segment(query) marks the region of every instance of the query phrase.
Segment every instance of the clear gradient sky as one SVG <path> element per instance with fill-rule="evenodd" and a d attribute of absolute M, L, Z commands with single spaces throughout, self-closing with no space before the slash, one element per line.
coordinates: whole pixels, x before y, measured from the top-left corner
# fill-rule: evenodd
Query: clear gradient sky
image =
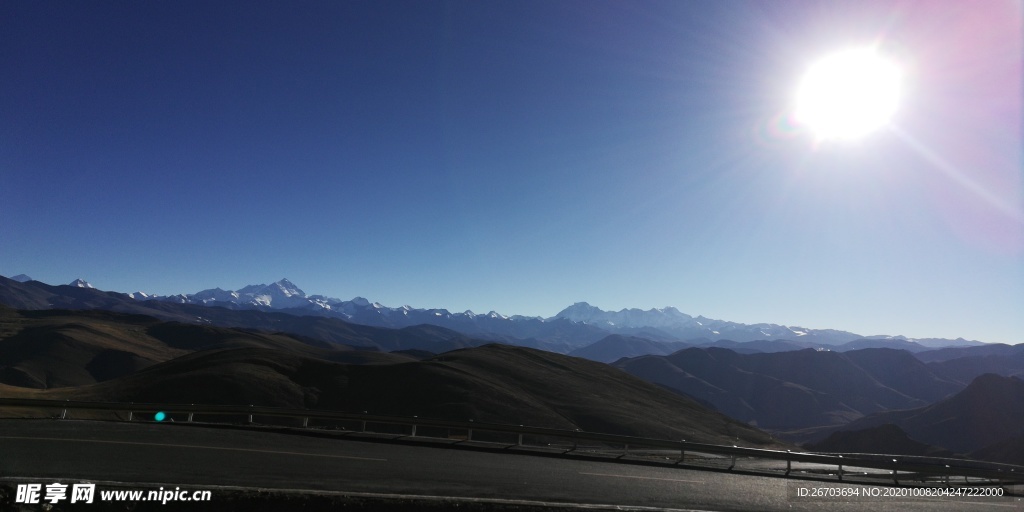
<path fill-rule="evenodd" d="M 10 0 L 0 4 L 0 275 L 22 274 L 57 285 L 82 276 L 101 289 L 171 294 L 289 279 L 309 292 L 347 299 L 359 295 L 386 304 L 549 316 L 578 300 L 608 309 L 674 306 L 687 313 L 747 323 L 767 322 L 877 334 L 1024 342 L 1024 178 L 1022 174 L 1022 1 L 926 2 L 556 1 L 406 1 L 244 2 Z M 856 143 L 819 142 L 788 119 L 800 74 L 820 56 L 853 45 L 876 45 L 900 62 L 905 92 L 891 125 Z"/>

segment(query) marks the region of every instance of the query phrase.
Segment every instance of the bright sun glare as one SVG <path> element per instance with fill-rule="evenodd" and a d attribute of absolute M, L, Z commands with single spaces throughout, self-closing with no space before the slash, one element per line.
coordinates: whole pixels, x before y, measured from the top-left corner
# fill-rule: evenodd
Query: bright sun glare
<path fill-rule="evenodd" d="M 796 120 L 810 129 L 818 139 L 857 139 L 886 124 L 896 110 L 900 91 L 901 73 L 895 64 L 878 55 L 873 49 L 853 49 L 830 55 L 812 65 L 804 76 L 798 90 L 794 115 Z"/>

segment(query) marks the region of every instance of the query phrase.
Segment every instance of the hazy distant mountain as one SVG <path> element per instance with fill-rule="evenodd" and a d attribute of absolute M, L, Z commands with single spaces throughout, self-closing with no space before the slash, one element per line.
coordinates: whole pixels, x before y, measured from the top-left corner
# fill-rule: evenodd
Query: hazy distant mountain
<path fill-rule="evenodd" d="M 904 351 L 884 349 L 868 349 L 843 353 L 811 350 L 771 353 L 739 354 L 731 350 L 711 347 L 685 349 L 667 356 L 645 356 L 618 361 L 614 365 L 636 376 L 707 402 L 731 417 L 766 428 L 799 428 L 846 423 L 874 412 L 923 406 L 961 389 L 961 385 L 937 375 L 926 365 Z"/>
<path fill-rule="evenodd" d="M 681 312 L 672 307 L 651 310 L 625 309 L 616 312 L 604 311 L 585 302 L 578 302 L 558 313 L 554 318 L 562 318 L 599 327 L 611 332 L 646 327 L 652 327 L 677 337 L 680 341 L 698 338 L 708 338 L 714 340 L 725 339 L 741 342 L 759 340 L 795 340 L 833 345 L 843 343 L 861 338 L 859 335 L 843 331 L 831 330 L 819 330 L 785 326 L 774 324 L 744 324 L 706 318 L 702 316 L 694 317 Z"/>
<path fill-rule="evenodd" d="M 903 341 L 912 342 L 922 347 L 931 348 L 956 347 L 960 347 L 985 345 L 985 343 L 974 340 L 966 340 L 963 338 L 950 339 L 940 338 L 908 338 L 904 336 L 874 335 L 865 337 L 865 339 L 873 340 L 898 342 Z M 886 345 L 890 348 L 902 348 L 897 345 Z"/>
<path fill-rule="evenodd" d="M 638 337 L 628 337 L 616 334 L 604 338 L 584 347 L 571 351 L 569 355 L 606 363 L 611 363 L 625 357 L 635 357 L 648 354 L 661 355 L 667 355 L 690 345 L 682 342 L 660 342 Z"/>
<path fill-rule="evenodd" d="M 834 350 L 842 351 L 857 350 L 871 348 L 885 348 L 905 350 L 912 353 L 927 351 L 931 349 L 916 342 L 905 339 L 901 339 L 893 338 L 889 339 L 869 338 L 863 338 L 841 344 L 834 347 Z"/>
<path fill-rule="evenodd" d="M 740 353 L 765 353 L 784 352 L 807 349 L 807 348 L 822 349 L 825 345 L 801 341 L 779 340 L 756 340 L 744 342 L 738 342 L 730 340 L 721 340 L 710 342 L 694 343 L 691 339 L 691 343 L 698 347 L 712 347 L 725 348 Z M 831 347 L 832 350 L 838 350 L 838 347 Z"/>
<path fill-rule="evenodd" d="M 916 353 L 914 356 L 926 363 L 945 361 L 968 357 L 1001 356 L 1013 356 L 1024 350 L 1024 344 L 1013 345 L 1001 344 L 985 344 L 980 346 L 958 347 L 950 347 L 930 350 Z"/>
<path fill-rule="evenodd" d="M 981 355 L 974 355 L 941 361 L 929 362 L 928 366 L 936 372 L 948 378 L 967 384 L 979 376 L 988 373 L 1006 376 L 1015 376 L 1024 378 L 1024 344 L 1012 346 L 1000 353 Z"/>
<path fill-rule="evenodd" d="M 15 281 L 22 282 L 27 282 L 32 280 L 32 278 L 24 274 L 20 274 L 9 278 Z"/>

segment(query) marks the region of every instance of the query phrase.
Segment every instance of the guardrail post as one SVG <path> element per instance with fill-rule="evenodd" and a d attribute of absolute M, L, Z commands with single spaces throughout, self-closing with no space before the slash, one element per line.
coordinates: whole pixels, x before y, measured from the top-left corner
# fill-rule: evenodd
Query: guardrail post
<path fill-rule="evenodd" d="M 248 416 L 248 422 L 249 424 L 253 423 L 253 415 L 251 411 L 250 412 Z M 254 405 L 250 404 L 250 411 L 253 406 Z"/>
<path fill-rule="evenodd" d="M 130 423 L 133 419 L 133 408 L 131 407 L 133 404 L 133 402 L 130 402 L 129 414 L 129 418 L 128 420 Z"/>
<path fill-rule="evenodd" d="M 944 483 L 947 488 L 949 487 L 949 479 L 950 467 L 947 463 L 945 466 Z"/>
<path fill-rule="evenodd" d="M 680 458 L 677 464 L 683 463 L 685 459 L 685 440 L 684 438 L 681 442 L 680 453 Z"/>
<path fill-rule="evenodd" d="M 732 452 L 731 459 L 731 464 L 729 468 L 727 469 L 731 470 L 735 467 L 736 461 L 736 454 Z M 733 448 L 736 448 L 735 444 L 734 446 L 733 444 Z"/>
<path fill-rule="evenodd" d="M 413 422 L 411 429 L 411 437 L 415 437 L 417 432 L 417 425 L 414 423 Z M 418 416 L 413 416 L 414 419 L 418 418 Z"/>
<path fill-rule="evenodd" d="M 309 417 L 304 417 L 303 424 L 303 428 L 308 428 Z"/>
<path fill-rule="evenodd" d="M 897 485 L 899 484 L 898 480 L 897 467 L 898 461 L 897 459 L 893 459 L 893 465 L 892 476 L 894 481 Z"/>
<path fill-rule="evenodd" d="M 786 459 L 786 471 L 785 476 L 789 476 L 789 475 L 791 471 L 791 450 L 786 449 L 786 454 L 787 452 Z"/>
<path fill-rule="evenodd" d="M 837 457 L 839 458 L 838 469 L 838 480 L 842 481 L 843 477 L 843 473 L 842 454 Z"/>
<path fill-rule="evenodd" d="M 66 419 L 67 409 L 66 404 L 65 407 L 62 412 L 61 419 Z M 66 403 L 69 400 L 65 400 Z"/>
<path fill-rule="evenodd" d="M 366 427 L 367 423 L 365 419 L 361 421 L 360 433 L 361 432 L 366 432 Z M 363 414 L 367 414 L 367 411 L 363 411 Z"/>
<path fill-rule="evenodd" d="M 622 457 L 625 457 L 629 452 L 629 446 L 628 444 L 624 444 L 624 451 Z"/>
<path fill-rule="evenodd" d="M 191 423 L 192 421 L 193 423 L 193 412 L 189 412 L 187 419 L 187 422 Z"/>

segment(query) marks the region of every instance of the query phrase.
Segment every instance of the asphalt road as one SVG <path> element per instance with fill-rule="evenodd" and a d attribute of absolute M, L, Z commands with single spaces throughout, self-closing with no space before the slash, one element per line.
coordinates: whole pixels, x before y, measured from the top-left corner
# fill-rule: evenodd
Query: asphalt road
<path fill-rule="evenodd" d="M 869 486 L 802 481 L 675 468 L 628 465 L 605 462 L 450 449 L 441 447 L 359 441 L 350 438 L 328 439 L 249 430 L 196 428 L 161 424 L 42 420 L 0 420 L 0 479 L 67 483 L 85 481 L 138 483 L 137 489 L 178 486 L 192 490 L 216 489 L 221 486 L 473 498 L 707 510 L 874 510 L 900 512 L 915 510 L 1024 510 L 1022 498 L 794 498 L 795 487 L 865 489 Z"/>

